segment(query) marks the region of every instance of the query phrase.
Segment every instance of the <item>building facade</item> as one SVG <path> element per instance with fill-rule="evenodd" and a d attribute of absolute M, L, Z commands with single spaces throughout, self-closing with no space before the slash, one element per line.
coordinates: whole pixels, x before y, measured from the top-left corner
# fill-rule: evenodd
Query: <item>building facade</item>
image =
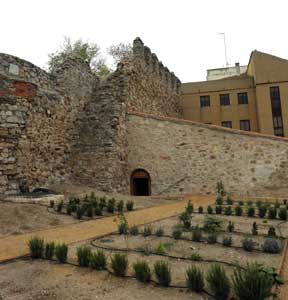
<path fill-rule="evenodd" d="M 250 57 L 246 72 L 241 74 L 220 79 L 201 82 L 186 83 L 182 84 L 182 106 L 184 119 L 236 129 L 259 132 L 265 134 L 280 136 L 288 136 L 288 60 L 257 51 L 253 51 Z"/>

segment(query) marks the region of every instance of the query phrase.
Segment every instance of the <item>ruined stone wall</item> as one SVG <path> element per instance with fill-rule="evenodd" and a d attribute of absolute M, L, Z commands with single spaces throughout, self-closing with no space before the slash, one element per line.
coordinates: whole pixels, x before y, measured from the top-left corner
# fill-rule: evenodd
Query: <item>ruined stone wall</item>
<path fill-rule="evenodd" d="M 287 196 L 288 188 L 288 139 L 271 136 L 267 136 L 250 132 L 246 132 L 181 120 L 156 117 L 138 113 L 127 115 L 128 151 L 128 177 L 136 168 L 142 168 L 150 173 L 152 185 L 152 194 L 162 194 L 203 193 L 215 193 L 216 182 L 221 179 L 228 191 L 239 194 L 259 196 L 268 195 L 278 195 Z"/>
<path fill-rule="evenodd" d="M 71 168 L 69 162 L 73 147 L 77 143 L 79 132 L 77 125 L 78 116 L 86 102 L 90 99 L 95 79 L 87 67 L 78 61 L 72 60 L 66 61 L 54 77 L 32 64 L 15 57 L 1 54 L 0 59 L 0 193 L 13 193 L 18 192 L 20 188 L 24 189 L 28 187 L 30 190 L 38 186 L 44 186 L 54 181 L 69 180 L 71 173 Z"/>

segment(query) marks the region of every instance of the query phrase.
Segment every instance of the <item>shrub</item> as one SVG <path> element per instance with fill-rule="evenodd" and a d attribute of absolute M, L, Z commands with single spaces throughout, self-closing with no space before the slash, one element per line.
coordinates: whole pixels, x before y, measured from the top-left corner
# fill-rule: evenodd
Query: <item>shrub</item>
<path fill-rule="evenodd" d="M 240 206 L 243 206 L 244 204 L 244 202 L 242 201 L 240 201 L 238 202 Z"/>
<path fill-rule="evenodd" d="M 30 239 L 28 243 L 31 258 L 36 259 L 41 258 L 43 257 L 44 249 L 44 240 L 42 238 L 34 237 Z"/>
<path fill-rule="evenodd" d="M 227 206 L 224 211 L 224 214 L 228 216 L 232 215 L 232 207 L 231 206 Z"/>
<path fill-rule="evenodd" d="M 65 243 L 61 244 L 56 245 L 55 250 L 55 255 L 58 261 L 58 262 L 63 263 L 65 263 L 67 261 L 68 247 Z"/>
<path fill-rule="evenodd" d="M 107 205 L 106 203 L 106 199 L 105 197 L 101 197 L 99 200 L 99 205 L 102 211 Z M 110 202 L 111 200 L 111 204 L 113 204 L 113 213 L 114 211 L 115 203 L 115 199 L 111 199 Z"/>
<path fill-rule="evenodd" d="M 254 207 L 248 207 L 247 213 L 248 217 L 254 217 L 255 213 L 255 211 Z"/>
<path fill-rule="evenodd" d="M 186 207 L 185 211 L 189 214 L 191 215 L 193 213 L 194 209 L 193 204 L 192 205 L 191 200 L 189 200 Z"/>
<path fill-rule="evenodd" d="M 223 197 L 220 195 L 218 195 L 216 199 L 216 204 L 219 205 L 223 205 Z"/>
<path fill-rule="evenodd" d="M 198 208 L 198 213 L 201 214 L 202 214 L 204 209 L 202 208 L 204 207 L 200 206 Z"/>
<path fill-rule="evenodd" d="M 126 202 L 126 207 L 127 211 L 132 211 L 134 208 L 134 202 L 131 200 Z"/>
<path fill-rule="evenodd" d="M 209 214 L 213 214 L 213 210 L 212 206 L 209 205 L 207 208 L 207 213 Z"/>
<path fill-rule="evenodd" d="M 268 230 L 268 234 L 267 232 L 268 237 L 276 237 L 277 235 L 276 236 L 276 231 L 275 227 L 271 226 L 270 226 Z"/>
<path fill-rule="evenodd" d="M 258 207 L 262 206 L 262 201 L 260 200 L 259 199 L 256 203 L 257 208 Z"/>
<path fill-rule="evenodd" d="M 127 255 L 119 253 L 115 253 L 111 258 L 111 265 L 113 272 L 116 276 L 123 277 L 126 275 L 128 267 L 128 260 Z"/>
<path fill-rule="evenodd" d="M 223 197 L 225 195 L 225 191 L 223 182 L 220 180 L 221 181 L 217 182 L 216 189 L 217 189 L 217 193 Z"/>
<path fill-rule="evenodd" d="M 255 247 L 255 243 L 253 239 L 249 238 L 246 238 L 242 240 L 242 246 L 244 250 L 249 252 L 253 251 L 254 247 Z"/>
<path fill-rule="evenodd" d="M 131 235 L 134 235 L 135 236 L 139 234 L 139 230 L 137 226 L 132 226 L 129 231 Z"/>
<path fill-rule="evenodd" d="M 202 231 L 199 227 L 198 225 L 194 227 L 192 231 L 192 241 L 197 242 L 201 242 L 202 236 Z"/>
<path fill-rule="evenodd" d="M 54 200 L 50 200 L 50 208 L 54 208 L 55 203 Z"/>
<path fill-rule="evenodd" d="M 235 208 L 235 215 L 238 216 L 242 216 L 243 210 L 241 206 L 239 205 L 238 204 Z"/>
<path fill-rule="evenodd" d="M 55 249 L 55 243 L 53 242 L 49 242 L 51 243 L 46 243 L 45 248 L 45 258 L 51 260 L 53 258 Z"/>
<path fill-rule="evenodd" d="M 195 266 L 191 265 L 186 271 L 186 283 L 188 288 L 193 291 L 198 292 L 202 292 L 204 288 L 204 281 L 203 274 L 200 270 L 200 269 Z"/>
<path fill-rule="evenodd" d="M 239 300 L 264 300 L 271 296 L 271 291 L 273 283 L 271 276 L 259 270 L 259 265 L 256 263 L 251 263 L 244 269 L 237 268 L 234 272 L 232 279 L 232 283 L 235 294 Z"/>
<path fill-rule="evenodd" d="M 171 271 L 170 267 L 168 263 L 164 261 L 156 261 L 154 265 L 154 272 L 158 281 L 161 286 L 165 286 L 166 287 L 170 285 L 171 279 Z"/>
<path fill-rule="evenodd" d="M 86 209 L 87 217 L 92 218 L 93 216 L 93 209 L 92 205 L 88 205 L 90 206 L 87 206 L 87 211 Z"/>
<path fill-rule="evenodd" d="M 94 210 L 96 216 L 102 216 L 103 214 L 103 210 L 101 206 L 99 205 L 97 205 Z"/>
<path fill-rule="evenodd" d="M 200 254 L 196 252 L 194 253 L 192 253 L 192 255 L 190 257 L 191 260 L 194 261 L 202 261 L 202 258 Z"/>
<path fill-rule="evenodd" d="M 57 205 L 56 210 L 58 211 L 56 212 L 61 212 L 63 208 L 64 202 L 63 204 L 63 200 L 61 200 Z"/>
<path fill-rule="evenodd" d="M 204 231 L 209 232 L 216 232 L 220 230 L 222 225 L 222 220 L 212 216 L 205 216 L 204 222 L 203 223 L 203 227 Z"/>
<path fill-rule="evenodd" d="M 121 213 L 122 213 L 124 208 L 124 202 L 125 201 L 121 200 L 117 203 L 117 211 Z"/>
<path fill-rule="evenodd" d="M 277 214 L 277 210 L 273 207 L 270 207 L 268 211 L 268 218 L 271 219 L 275 219 Z"/>
<path fill-rule="evenodd" d="M 149 266 L 147 262 L 145 261 L 137 261 L 137 262 L 133 264 L 133 271 L 134 269 L 136 279 L 141 282 L 146 283 L 150 281 L 151 279 L 151 271 Z"/>
<path fill-rule="evenodd" d="M 209 233 L 208 237 L 207 235 L 207 240 L 208 244 L 215 244 L 217 241 L 217 234 L 213 232 L 211 233 Z"/>
<path fill-rule="evenodd" d="M 79 266 L 84 267 L 88 267 L 90 262 L 91 251 L 90 248 L 86 247 L 81 247 L 77 248 L 77 257 Z"/>
<path fill-rule="evenodd" d="M 285 208 L 280 208 L 278 215 L 280 219 L 286 221 L 287 219 L 287 209 Z"/>
<path fill-rule="evenodd" d="M 186 211 L 182 213 L 181 213 L 179 217 L 180 222 L 181 222 L 186 229 L 189 229 L 191 226 L 191 214 L 190 214 Z"/>
<path fill-rule="evenodd" d="M 125 216 L 120 214 L 118 217 L 117 221 L 118 223 L 118 231 L 120 235 L 123 234 L 128 234 L 128 223 L 125 217 Z"/>
<path fill-rule="evenodd" d="M 155 231 L 155 235 L 159 237 L 163 236 L 164 234 L 164 229 L 161 227 L 160 227 Z"/>
<path fill-rule="evenodd" d="M 107 208 L 107 212 L 112 213 L 114 213 L 115 207 L 115 202 L 116 202 L 114 198 L 108 200 Z"/>
<path fill-rule="evenodd" d="M 281 251 L 281 246 L 279 242 L 276 239 L 272 238 L 266 238 L 262 246 L 262 248 L 263 252 L 275 254 L 273 253 L 280 253 Z"/>
<path fill-rule="evenodd" d="M 164 245 L 161 243 L 160 243 L 155 250 L 155 253 L 159 255 L 164 255 L 166 253 L 166 249 Z"/>
<path fill-rule="evenodd" d="M 107 261 L 106 255 L 105 255 L 104 251 L 100 250 L 95 251 L 97 252 L 92 252 L 90 258 L 90 264 L 91 268 L 98 270 L 102 270 L 106 269 Z"/>
<path fill-rule="evenodd" d="M 274 205 L 275 209 L 279 209 L 280 207 L 280 203 L 277 201 L 279 200 L 277 200 Z"/>
<path fill-rule="evenodd" d="M 258 235 L 258 227 L 256 222 L 253 222 L 252 229 L 252 234 L 254 235 Z"/>
<path fill-rule="evenodd" d="M 260 218 L 264 218 L 267 212 L 267 207 L 265 206 L 260 206 L 258 209 L 258 214 Z"/>
<path fill-rule="evenodd" d="M 218 264 L 213 264 L 208 271 L 206 278 L 208 284 L 210 288 L 214 295 L 215 299 L 220 300 L 225 300 L 227 299 L 230 292 L 230 283 L 229 279 L 226 274 L 225 270 Z"/>
<path fill-rule="evenodd" d="M 72 206 L 71 208 L 72 205 L 71 204 L 67 204 L 66 209 L 66 211 L 67 215 L 71 215 L 72 213 Z"/>
<path fill-rule="evenodd" d="M 144 226 L 143 233 L 141 234 L 145 237 L 152 235 L 152 227 L 150 226 Z"/>
<path fill-rule="evenodd" d="M 222 242 L 223 246 L 230 247 L 232 246 L 233 241 L 231 236 L 227 237 L 223 237 L 223 238 Z"/>
<path fill-rule="evenodd" d="M 176 239 L 180 239 L 182 235 L 182 230 L 179 228 L 174 228 L 173 232 L 172 233 L 173 238 Z"/>
<path fill-rule="evenodd" d="M 234 223 L 230 221 L 229 222 L 227 227 L 227 231 L 231 233 L 232 232 L 234 231 Z"/>
<path fill-rule="evenodd" d="M 234 202 L 233 199 L 228 196 L 227 199 L 227 204 L 229 205 L 233 205 Z"/>
<path fill-rule="evenodd" d="M 222 214 L 222 206 L 221 205 L 217 205 L 215 208 L 215 213 L 218 214 Z"/>
<path fill-rule="evenodd" d="M 254 203 L 250 200 L 246 202 L 248 203 L 247 204 L 248 206 L 252 206 L 253 204 Z"/>
<path fill-rule="evenodd" d="M 79 218 L 79 220 L 83 217 L 84 213 L 84 208 L 80 206 L 78 206 L 76 212 L 76 216 L 78 220 Z"/>

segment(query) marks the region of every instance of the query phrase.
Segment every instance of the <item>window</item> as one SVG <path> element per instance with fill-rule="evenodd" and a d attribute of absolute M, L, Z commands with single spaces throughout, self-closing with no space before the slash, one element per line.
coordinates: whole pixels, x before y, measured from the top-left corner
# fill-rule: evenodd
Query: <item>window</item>
<path fill-rule="evenodd" d="M 280 91 L 278 86 L 270 87 L 271 109 L 272 111 L 273 128 L 274 130 L 274 135 L 279 136 L 284 136 L 283 122 L 282 117 L 282 112 L 280 95 Z"/>
<path fill-rule="evenodd" d="M 220 105 L 223 106 L 230 105 L 230 101 L 229 94 L 220 94 Z"/>
<path fill-rule="evenodd" d="M 249 131 L 251 130 L 250 125 L 250 120 L 240 120 L 240 129 L 242 130 Z"/>
<path fill-rule="evenodd" d="M 238 103 L 239 105 L 244 104 L 248 104 L 248 97 L 247 92 L 242 92 L 237 94 L 238 99 Z"/>
<path fill-rule="evenodd" d="M 221 124 L 223 127 L 232 128 L 232 121 L 223 121 Z"/>
<path fill-rule="evenodd" d="M 206 96 L 200 96 L 200 106 L 203 107 L 210 107 L 210 96 L 208 95 L 204 95 Z"/>

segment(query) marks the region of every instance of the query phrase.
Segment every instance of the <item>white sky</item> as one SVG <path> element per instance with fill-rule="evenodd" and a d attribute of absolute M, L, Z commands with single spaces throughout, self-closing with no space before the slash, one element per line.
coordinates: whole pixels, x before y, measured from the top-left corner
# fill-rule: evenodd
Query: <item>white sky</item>
<path fill-rule="evenodd" d="M 217 32 L 225 32 L 227 45 L 229 63 L 233 64 L 238 61 L 242 64 L 247 64 L 251 50 L 255 49 L 288 59 L 287 22 L 288 0 L 197 0 L 94 0 L 2 0 L 0 8 L 0 52 L 11 54 L 27 60 L 41 67 L 46 67 L 48 53 L 54 52 L 62 42 L 64 36 L 69 36 L 73 39 L 82 38 L 98 44 L 104 52 L 108 46 L 121 42 L 131 42 L 137 35 L 143 40 L 166 66 L 178 76 L 182 82 L 205 80 L 207 68 L 223 67 L 225 63 L 223 39 Z"/>

